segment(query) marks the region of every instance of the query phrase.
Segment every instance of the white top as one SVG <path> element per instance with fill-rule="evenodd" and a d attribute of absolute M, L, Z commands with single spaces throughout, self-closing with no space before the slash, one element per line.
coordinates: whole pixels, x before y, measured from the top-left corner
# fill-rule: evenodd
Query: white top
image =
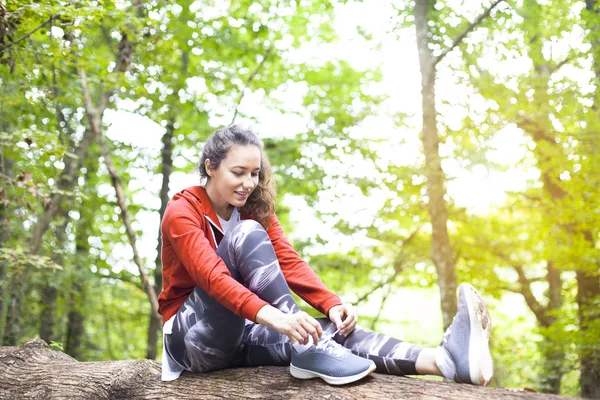
<path fill-rule="evenodd" d="M 166 351 L 165 340 L 165 334 L 172 334 L 172 328 L 175 316 L 174 314 L 163 326 L 163 339 L 162 362 L 162 370 L 161 381 L 171 381 L 180 377 L 184 369 L 171 358 Z M 240 220 L 240 215 L 237 207 L 235 207 L 229 220 L 225 220 L 219 216 L 218 217 L 220 223 L 223 230 L 223 234 L 226 234 L 231 227 L 233 225 Z"/>
<path fill-rule="evenodd" d="M 220 223 L 223 230 L 223 234 L 226 234 L 232 225 L 233 225 L 237 222 L 240 221 L 240 215 L 237 207 L 234 207 L 234 209 L 231 215 L 229 220 L 225 220 L 219 216 L 217 215 L 218 218 Z"/>

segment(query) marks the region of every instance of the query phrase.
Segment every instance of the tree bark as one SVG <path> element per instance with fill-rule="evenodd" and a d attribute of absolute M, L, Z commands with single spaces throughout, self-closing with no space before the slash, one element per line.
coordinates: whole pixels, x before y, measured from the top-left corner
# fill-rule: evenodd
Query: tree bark
<path fill-rule="evenodd" d="M 65 352 L 77 360 L 82 360 L 82 347 L 84 332 L 84 326 L 85 316 L 82 311 L 84 308 L 88 281 L 85 279 L 75 279 L 72 284 L 69 297 L 67 304 L 67 322 Z M 75 237 L 75 252 L 76 268 L 87 269 L 90 262 L 90 249 L 89 238 L 95 216 L 95 210 L 89 205 L 84 202 L 80 208 L 80 219 L 76 222 Z M 90 184 L 92 177 L 96 176 L 98 171 L 100 154 L 94 146 L 90 156 L 85 161 L 84 166 L 86 171 L 82 190 L 87 194 L 88 198 L 93 199 L 97 197 L 97 188 L 92 184 Z"/>
<path fill-rule="evenodd" d="M 84 330 L 84 316 L 76 306 L 71 308 L 67 315 L 67 330 L 66 337 L 65 352 L 75 359 L 82 359 L 82 346 Z M 79 283 L 77 283 L 73 286 L 73 290 L 80 290 L 77 294 L 80 298 L 83 298 L 83 292 Z"/>
<path fill-rule="evenodd" d="M 5 301 L 9 290 L 7 279 L 7 266 L 4 262 L 0 261 L 0 338 L 2 338 L 4 334 L 5 320 Z M 0 248 L 3 247 L 8 238 L 8 212 L 7 208 L 2 201 L 6 196 L 6 190 L 4 186 L 0 190 L 2 191 L 2 195 L 0 195 Z M 4 148 L 0 146 L 0 173 L 4 175 L 10 176 L 9 170 L 12 170 L 12 166 L 10 162 L 6 157 L 4 153 Z"/>
<path fill-rule="evenodd" d="M 441 159 L 439 153 L 439 140 L 437 126 L 437 115 L 435 101 L 435 82 L 436 74 L 433 56 L 429 47 L 428 30 L 430 4 L 428 0 L 416 0 L 414 9 L 417 43 L 422 82 L 422 129 L 421 136 L 425 157 L 425 173 L 427 181 L 428 209 L 432 226 L 431 255 L 437 271 L 444 330 L 449 326 L 457 310 L 455 261 L 447 229 L 448 212 L 446 207 L 444 182 L 445 176 L 441 166 Z"/>
<path fill-rule="evenodd" d="M 58 290 L 56 286 L 56 274 L 53 270 L 46 273 L 47 282 L 42 289 L 42 309 L 40 317 L 40 338 L 48 343 L 56 339 L 54 330 L 56 315 L 55 316 L 58 296 Z M 69 221 L 68 213 L 64 212 L 64 216 L 66 219 L 63 225 L 57 228 L 55 249 L 59 250 L 63 250 L 65 246 L 66 236 L 66 231 Z M 52 259 L 55 263 L 62 266 L 64 262 L 62 251 L 53 253 Z"/>
<path fill-rule="evenodd" d="M 594 308 L 593 301 L 600 292 L 599 278 L 597 273 L 589 273 L 585 271 L 576 271 L 576 278 L 578 290 L 576 300 L 579 307 L 580 329 L 585 338 L 587 331 L 592 331 L 600 318 L 600 313 L 597 308 Z M 600 399 L 600 350 L 597 343 L 591 343 L 589 337 L 581 347 L 580 352 L 581 369 L 580 382 L 582 397 L 596 399 Z"/>
<path fill-rule="evenodd" d="M 356 383 L 343 386 L 330 386 L 318 379 L 305 381 L 296 379 L 291 376 L 287 367 L 236 368 L 201 374 L 185 373 L 176 381 L 163 383 L 160 379 L 160 363 L 153 360 L 138 360 L 99 362 L 78 362 L 63 353 L 49 350 L 48 346 L 39 339 L 34 339 L 19 347 L 0 347 L 0 398 L 7 399 L 194 399 L 202 398 L 211 399 L 311 399 L 315 398 L 334 399 L 454 399 L 477 400 L 490 398 L 499 399 L 563 399 L 558 396 L 497 388 L 473 386 L 378 374 L 374 374 Z"/>
<path fill-rule="evenodd" d="M 162 138 L 163 147 L 162 150 L 162 185 L 160 191 L 161 206 L 159 212 L 159 222 L 157 244 L 157 256 L 155 261 L 154 280 L 154 290 L 156 294 L 162 292 L 162 271 L 161 246 L 162 242 L 161 235 L 161 224 L 169 198 L 168 194 L 170 178 L 173 166 L 172 154 L 173 148 L 173 140 L 175 129 L 175 118 L 171 117 L 167 125 L 166 131 Z M 158 335 L 161 330 L 162 318 L 157 318 L 151 313 L 148 331 L 147 348 L 146 358 L 154 360 L 157 356 L 157 349 Z"/>
<path fill-rule="evenodd" d="M 40 316 L 40 329 L 39 334 L 41 339 L 49 343 L 55 340 L 54 331 L 54 326 L 56 306 L 58 295 L 56 287 L 51 286 L 51 282 L 42 288 L 42 310 Z"/>
<path fill-rule="evenodd" d="M 544 392 L 559 394 L 561 390 L 561 383 L 564 373 L 565 351 L 563 343 L 557 341 L 553 336 L 544 332 L 544 339 L 540 345 L 543 354 L 544 372 L 540 379 L 540 387 Z M 545 313 L 547 323 L 543 324 L 539 321 L 540 325 L 545 328 L 549 328 L 556 321 L 557 317 L 552 314 L 562 307 L 562 286 L 561 271 L 554 267 L 553 263 L 549 261 L 547 265 L 548 297 L 548 302 Z"/>
<path fill-rule="evenodd" d="M 598 300 L 600 295 L 600 261 L 598 257 L 585 269 L 576 272 L 576 277 L 578 288 L 576 299 L 579 308 L 580 326 L 581 331 L 584 336 L 593 330 L 600 319 L 600 313 L 594 305 L 594 300 Z M 586 10 L 588 14 L 588 22 L 587 27 L 589 31 L 588 42 L 590 43 L 593 62 L 593 69 L 595 76 L 595 97 L 593 107 L 594 113 L 593 122 L 597 126 L 600 113 L 600 9 L 598 0 L 586 0 Z M 583 397 L 594 398 L 600 398 L 600 349 L 597 344 L 591 344 L 590 348 L 584 348 L 581 354 L 581 367 L 580 384 Z M 584 238 L 592 249 L 597 249 L 597 231 L 593 232 L 589 229 L 584 234 Z"/>

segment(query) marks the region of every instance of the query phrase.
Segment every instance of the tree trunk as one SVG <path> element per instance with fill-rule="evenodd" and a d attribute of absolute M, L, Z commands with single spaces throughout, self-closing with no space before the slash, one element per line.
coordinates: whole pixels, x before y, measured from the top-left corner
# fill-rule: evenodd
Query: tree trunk
<path fill-rule="evenodd" d="M 545 335 L 542 345 L 542 352 L 544 359 L 544 369 L 545 373 L 540 378 L 540 386 L 543 391 L 559 394 L 561 389 L 561 382 L 564 371 L 565 352 L 563 344 L 558 342 L 549 335 Z M 547 268 L 548 292 L 549 301 L 546 310 L 547 314 L 557 311 L 561 308 L 563 303 L 562 296 L 562 286 L 561 271 L 553 266 L 552 262 L 548 262 Z M 548 327 L 556 321 L 556 316 L 548 316 L 549 322 Z"/>
<path fill-rule="evenodd" d="M 67 330 L 66 337 L 65 352 L 75 359 L 82 359 L 82 342 L 84 331 L 84 316 L 76 306 L 76 305 L 68 312 L 67 319 Z M 75 283 L 73 287 L 73 291 L 80 290 L 76 294 L 80 298 L 84 297 L 81 284 Z"/>
<path fill-rule="evenodd" d="M 7 293 L 9 290 L 7 279 L 7 266 L 5 262 L 0 261 L 0 340 L 3 336 L 5 323 L 5 301 L 7 298 Z M 7 208 L 2 201 L 7 195 L 3 184 L 1 189 L 2 193 L 0 196 L 0 248 L 3 247 L 8 239 L 8 212 Z M 0 174 L 10 176 L 10 171 L 12 168 L 10 160 L 6 159 L 4 152 L 4 147 L 0 147 Z"/>
<path fill-rule="evenodd" d="M 48 343 L 55 340 L 55 335 L 54 328 L 56 317 L 55 313 L 57 304 L 58 294 L 58 290 L 56 286 L 57 273 L 53 271 L 46 272 L 47 284 L 42 289 L 42 309 L 40 317 L 40 338 Z M 62 250 L 65 248 L 66 232 L 69 221 L 68 213 L 63 213 L 66 220 L 62 226 L 57 228 L 55 249 Z M 58 265 L 63 265 L 64 259 L 62 251 L 58 252 L 54 252 L 51 259 Z"/>
<path fill-rule="evenodd" d="M 576 271 L 576 276 L 578 291 L 576 298 L 579 307 L 580 329 L 585 338 L 586 331 L 592 331 L 600 318 L 600 313 L 598 309 L 594 308 L 593 301 L 600 291 L 598 274 Z M 582 396 L 587 398 L 600 399 L 600 350 L 597 343 L 590 343 L 589 339 L 581 347 L 580 354 L 581 368 L 580 383 Z"/>
<path fill-rule="evenodd" d="M 431 256 L 437 270 L 441 301 L 441 305 L 444 329 L 449 326 L 457 310 L 455 261 L 447 230 L 447 222 L 448 218 L 446 205 L 444 184 L 445 176 L 441 166 L 441 159 L 439 153 L 439 144 L 435 100 L 435 61 L 429 48 L 428 35 L 429 12 L 431 8 L 429 0 L 416 0 L 414 12 L 415 18 L 417 44 L 422 81 L 422 105 L 423 123 L 421 136 L 425 157 L 425 173 L 427 181 L 428 209 L 432 225 Z"/>
<path fill-rule="evenodd" d="M 560 183 L 560 168 L 557 164 L 565 158 L 562 150 L 557 146 L 552 133 L 553 129 L 550 118 L 551 108 L 548 97 L 549 84 L 553 69 L 543 56 L 543 26 L 541 6 L 535 1 L 530 1 L 523 8 L 523 17 L 532 23 L 528 26 L 526 37 L 528 41 L 534 72 L 531 76 L 534 90 L 533 100 L 536 110 L 534 114 L 534 124 L 525 125 L 525 130 L 532 138 L 536 144 L 533 152 L 537 162 L 537 166 L 540 171 L 544 191 L 550 200 L 551 208 L 558 207 L 566 194 Z M 556 317 L 548 315 L 562 307 L 562 285 L 561 274 L 552 261 L 548 261 L 547 270 L 548 292 L 548 303 L 543 311 L 543 315 L 537 315 L 537 320 L 542 329 L 544 340 L 538 344 L 543 357 L 544 372 L 540 378 L 540 387 L 544 392 L 553 393 L 560 393 L 562 377 L 564 373 L 564 364 L 565 356 L 563 343 L 557 340 L 548 330 L 556 320 Z M 560 229 L 560 221 L 555 221 L 556 226 Z M 553 216 L 552 212 L 548 209 L 548 215 Z"/>
<path fill-rule="evenodd" d="M 41 339 L 49 343 L 55 340 L 54 328 L 56 305 L 58 294 L 56 287 L 53 287 L 51 282 L 48 282 L 47 286 L 42 288 L 42 309 L 40 317 L 40 330 L 39 334 Z"/>
<path fill-rule="evenodd" d="M 69 299 L 67 303 L 67 324 L 65 344 L 65 352 L 74 358 L 78 360 L 82 359 L 82 346 L 84 334 L 84 325 L 85 317 L 82 311 L 85 305 L 86 289 L 86 282 L 75 279 L 71 288 Z M 75 260 L 87 260 L 89 257 L 89 250 L 88 235 L 86 229 L 90 222 L 87 218 L 83 206 L 81 215 L 76 232 L 76 243 Z M 88 168 L 88 174 L 93 173 L 95 174 L 97 169 Z M 87 268 L 87 265 L 78 265 L 79 268 Z"/>
<path fill-rule="evenodd" d="M 98 362 L 78 362 L 61 352 L 51 351 L 45 343 L 37 338 L 20 347 L 0 347 L 0 399 L 131 399 L 258 399 L 382 399 L 386 398 L 403 399 L 454 399 L 477 400 L 492 398 L 497 399 L 563 399 L 559 396 L 489 387 L 483 387 L 378 374 L 374 374 L 356 383 L 343 386 L 330 386 L 317 379 L 305 381 L 291 377 L 288 367 L 268 367 L 227 369 L 203 374 L 185 373 L 175 382 L 161 382 L 160 377 L 160 363 L 153 360 Z"/>
<path fill-rule="evenodd" d="M 157 256 L 155 261 L 154 280 L 154 290 L 158 295 L 162 290 L 162 271 L 161 248 L 162 241 L 161 236 L 161 224 L 169 198 L 168 194 L 170 178 L 172 172 L 173 164 L 172 156 L 175 118 L 170 118 L 166 128 L 166 131 L 162 138 L 163 147 L 162 152 L 162 184 L 160 192 L 161 205 L 159 212 L 159 221 L 157 245 Z M 161 330 L 162 318 L 156 318 L 151 311 L 148 332 L 146 359 L 155 359 L 157 356 L 157 347 L 158 335 Z"/>
<path fill-rule="evenodd" d="M 84 326 L 85 316 L 82 311 L 85 307 L 86 292 L 88 283 L 88 279 L 75 279 L 72 285 L 69 298 L 67 304 L 67 327 L 65 352 L 78 360 L 82 360 L 82 346 L 84 334 Z M 79 219 L 75 224 L 75 252 L 76 268 L 83 270 L 88 268 L 91 260 L 89 238 L 93 229 L 95 214 L 95 210 L 91 205 L 84 202 L 79 209 L 80 215 Z M 90 156 L 85 160 L 84 165 L 86 171 L 81 189 L 90 200 L 98 197 L 96 185 L 90 184 L 92 177 L 96 176 L 98 172 L 100 153 L 94 145 L 90 151 Z"/>
<path fill-rule="evenodd" d="M 576 272 L 576 278 L 578 287 L 577 300 L 579 311 L 581 333 L 585 337 L 588 332 L 592 332 L 600 319 L 600 313 L 594 303 L 600 297 L 600 262 L 597 256 L 595 262 L 586 269 Z M 595 76 L 595 99 L 593 107 L 593 125 L 589 124 L 592 129 L 596 129 L 600 112 L 600 7 L 597 0 L 586 0 L 587 26 L 589 30 L 588 41 L 590 43 L 593 62 L 593 69 Z M 580 384 L 583 397 L 594 398 L 600 398 L 600 349 L 596 343 L 590 344 L 590 348 L 584 348 L 581 354 L 581 367 Z M 585 240 L 592 249 L 596 249 L 597 234 L 589 230 L 584 233 Z"/>

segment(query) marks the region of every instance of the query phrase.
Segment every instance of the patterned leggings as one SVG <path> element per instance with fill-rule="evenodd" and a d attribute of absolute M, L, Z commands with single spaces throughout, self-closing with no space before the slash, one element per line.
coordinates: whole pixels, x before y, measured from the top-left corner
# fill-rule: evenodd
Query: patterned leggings
<path fill-rule="evenodd" d="M 187 371 L 203 372 L 230 367 L 273 365 L 289 365 L 291 358 L 291 345 L 288 336 L 279 333 L 273 329 L 244 319 L 234 314 L 208 295 L 197 286 L 176 314 L 171 334 L 165 335 L 165 347 L 171 358 Z M 293 313 L 301 311 L 292 296 L 281 270 L 270 239 L 260 224 L 252 220 L 244 220 L 231 227 L 216 250 L 218 255 L 223 259 L 234 279 L 242 283 L 261 298 L 285 313 Z M 399 375 L 416 375 L 415 361 L 423 348 L 379 333 L 356 327 L 347 337 L 336 333 L 334 340 L 361 357 L 372 359 L 377 365 L 377 372 Z M 325 334 L 336 332 L 336 326 L 326 318 L 318 318 Z"/>

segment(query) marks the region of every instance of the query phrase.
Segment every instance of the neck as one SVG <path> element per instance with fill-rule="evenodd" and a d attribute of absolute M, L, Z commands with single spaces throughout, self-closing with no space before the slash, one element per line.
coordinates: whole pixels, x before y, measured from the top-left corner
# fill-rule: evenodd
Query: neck
<path fill-rule="evenodd" d="M 227 202 L 222 203 L 218 201 L 217 196 L 213 192 L 212 187 L 210 184 L 210 180 L 208 180 L 205 186 L 206 191 L 210 202 L 213 209 L 218 216 L 226 220 L 229 220 L 233 211 L 234 207 Z"/>

